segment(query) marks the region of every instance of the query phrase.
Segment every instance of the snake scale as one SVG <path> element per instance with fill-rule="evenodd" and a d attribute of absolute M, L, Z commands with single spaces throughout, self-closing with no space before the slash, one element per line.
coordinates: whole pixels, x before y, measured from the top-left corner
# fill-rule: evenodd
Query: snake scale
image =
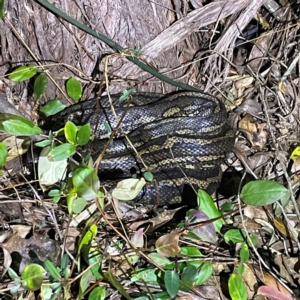
<path fill-rule="evenodd" d="M 119 128 L 112 144 L 107 150 L 100 166 L 99 177 L 102 182 L 113 183 L 124 178 L 130 178 L 133 174 L 140 178 L 145 171 L 149 171 L 154 175 L 155 181 L 147 184 L 135 200 L 145 204 L 151 204 L 168 205 L 180 203 L 187 187 L 200 188 L 204 189 L 209 193 L 214 192 L 220 183 L 221 171 L 220 165 L 232 148 L 234 140 L 234 134 L 232 130 L 227 124 L 227 114 L 224 104 L 216 98 L 207 94 L 192 92 L 179 92 L 172 94 L 137 93 L 133 95 L 121 125 L 140 156 L 136 155 Z M 95 138 L 92 144 L 92 155 L 95 159 L 101 152 L 110 134 L 104 124 L 106 120 L 114 130 L 128 103 L 119 101 L 120 95 L 111 95 L 117 118 L 113 115 L 107 96 L 102 96 L 100 100 L 87 100 L 68 107 L 53 117 L 51 121 L 51 129 L 56 130 L 63 127 L 67 119 L 79 125 L 90 122 Z M 141 158 L 147 167 L 142 164 Z"/>

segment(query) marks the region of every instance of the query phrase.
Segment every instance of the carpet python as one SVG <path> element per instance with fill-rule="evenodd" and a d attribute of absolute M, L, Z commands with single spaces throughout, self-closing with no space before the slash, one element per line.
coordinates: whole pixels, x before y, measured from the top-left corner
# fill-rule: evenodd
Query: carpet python
<path fill-rule="evenodd" d="M 111 96 L 117 120 L 111 110 L 108 97 L 104 96 L 99 100 L 88 100 L 72 105 L 53 117 L 51 124 L 53 131 L 63 127 L 67 119 L 78 125 L 90 123 L 95 137 L 92 143 L 92 156 L 96 159 L 104 147 L 110 134 L 105 126 L 105 121 L 109 123 L 112 129 L 116 128 L 118 122 L 126 109 L 126 114 L 122 121 L 122 128 L 141 157 L 136 156 L 119 128 L 116 134 L 112 144 L 107 150 L 100 166 L 99 177 L 102 182 L 111 185 L 122 179 L 131 177 L 135 174 L 139 179 L 145 171 L 150 171 L 154 176 L 155 181 L 147 183 L 141 192 L 134 201 L 146 204 L 170 205 L 180 203 L 184 192 L 192 187 L 196 190 L 200 187 L 210 193 L 214 192 L 218 186 L 222 175 L 220 165 L 232 148 L 234 140 L 234 134 L 231 128 L 226 124 L 227 116 L 224 104 L 216 98 L 208 94 L 192 92 L 177 92 L 173 94 L 137 93 L 132 96 L 129 107 L 125 109 L 127 102 L 119 102 L 120 94 Z M 148 169 L 141 163 L 141 158 L 144 162 Z"/>

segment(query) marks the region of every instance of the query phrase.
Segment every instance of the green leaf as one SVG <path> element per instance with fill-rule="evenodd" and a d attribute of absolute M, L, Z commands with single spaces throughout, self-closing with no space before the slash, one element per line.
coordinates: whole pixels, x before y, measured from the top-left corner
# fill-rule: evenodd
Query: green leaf
<path fill-rule="evenodd" d="M 1 142 L 0 143 L 0 168 L 4 166 L 5 165 L 8 153 L 7 147 Z"/>
<path fill-rule="evenodd" d="M 90 124 L 86 124 L 82 126 L 78 129 L 76 140 L 77 144 L 82 146 L 83 145 L 87 144 L 90 138 L 91 134 Z"/>
<path fill-rule="evenodd" d="M 199 210 L 203 212 L 211 219 L 216 218 L 221 216 L 220 212 L 219 212 L 214 203 L 210 195 L 203 190 L 198 190 L 198 196 Z M 220 233 L 221 228 L 224 222 L 223 219 L 220 219 L 213 222 L 213 224 L 216 231 L 216 232 Z"/>
<path fill-rule="evenodd" d="M 68 143 L 64 143 L 52 149 L 48 155 L 48 159 L 51 161 L 60 161 L 66 159 L 74 154 L 76 150 L 76 147 L 73 145 Z"/>
<path fill-rule="evenodd" d="M 72 213 L 77 214 L 78 214 L 83 211 L 83 210 L 86 206 L 88 202 L 83 198 L 80 197 L 75 199 L 74 200 L 72 203 Z"/>
<path fill-rule="evenodd" d="M 37 126 L 33 123 L 22 117 L 11 114 L 4 113 L 4 114 L 0 113 L 0 131 L 3 131 L 10 134 L 15 135 L 29 136 L 42 133 L 42 130 Z"/>
<path fill-rule="evenodd" d="M 50 100 L 44 105 L 40 108 L 40 111 L 44 113 L 47 116 L 55 115 L 57 113 L 63 110 L 66 106 L 60 100 L 56 100 L 56 99 L 54 100 Z"/>
<path fill-rule="evenodd" d="M 193 257 L 201 257 L 203 256 L 199 249 L 195 248 L 197 247 L 189 246 L 183 246 L 185 247 L 181 247 L 181 254 L 186 256 Z"/>
<path fill-rule="evenodd" d="M 100 182 L 98 178 L 98 176 L 96 172 L 93 168 L 83 167 L 75 170 L 75 171 L 72 178 L 73 185 L 79 197 L 83 197 L 86 201 L 94 200 L 93 199 L 98 197 L 98 191 L 100 187 Z"/>
<path fill-rule="evenodd" d="M 66 89 L 67 93 L 73 100 L 77 102 L 82 96 L 82 88 L 80 83 L 77 79 L 73 78 L 71 78 L 67 81 L 66 85 Z"/>
<path fill-rule="evenodd" d="M 4 10 L 4 0 L 0 0 L 0 16 L 1 20 L 5 15 Z"/>
<path fill-rule="evenodd" d="M 52 190 L 50 190 L 48 194 L 49 198 L 50 197 L 60 196 L 60 190 L 54 189 Z"/>
<path fill-rule="evenodd" d="M 52 142 L 48 139 L 46 140 L 45 140 L 35 143 L 35 146 L 43 148 L 44 147 L 49 146 Z"/>
<path fill-rule="evenodd" d="M 14 280 L 20 278 L 16 272 L 11 268 L 8 268 L 8 273 L 11 279 Z"/>
<path fill-rule="evenodd" d="M 229 229 L 224 235 L 224 239 L 227 243 L 232 242 L 235 244 L 237 243 L 244 242 L 247 236 L 244 230 L 236 229 Z"/>
<path fill-rule="evenodd" d="M 284 186 L 274 181 L 264 180 L 257 180 L 248 183 L 244 186 L 241 193 L 241 197 L 244 203 L 255 206 L 262 206 L 271 204 L 279 200 L 287 195 L 288 191 Z"/>
<path fill-rule="evenodd" d="M 133 89 L 125 90 L 123 92 L 119 99 L 120 102 L 124 101 L 129 99 L 129 98 L 132 94 L 136 93 L 136 91 L 133 87 Z"/>
<path fill-rule="evenodd" d="M 150 284 L 158 284 L 156 272 L 156 269 L 150 269 L 146 268 L 148 269 L 137 270 L 137 273 L 133 273 L 131 279 L 132 282 L 144 280 L 143 281 Z"/>
<path fill-rule="evenodd" d="M 92 272 L 96 279 L 102 279 L 103 277 L 99 271 L 101 268 L 101 262 L 103 261 L 104 257 L 103 255 L 96 247 L 92 246 L 89 251 L 88 257 L 88 261 L 89 265 L 91 265 L 95 264 L 91 269 Z M 94 263 L 99 262 L 96 264 Z"/>
<path fill-rule="evenodd" d="M 33 93 L 36 100 L 40 100 L 43 95 L 45 92 L 47 81 L 47 77 L 45 73 L 41 73 L 35 80 L 34 84 Z"/>
<path fill-rule="evenodd" d="M 45 269 L 41 266 L 37 264 L 31 264 L 27 266 L 26 266 L 21 275 L 22 281 L 22 286 L 28 290 L 33 291 L 39 290 L 43 282 L 44 276 L 46 273 Z"/>
<path fill-rule="evenodd" d="M 229 288 L 229 293 L 232 299 L 233 300 L 247 300 L 247 292 L 246 287 L 240 276 L 236 275 L 237 274 L 232 274 L 229 278 L 228 286 Z"/>
<path fill-rule="evenodd" d="M 192 286 L 195 281 L 196 281 L 198 277 L 198 273 L 196 267 L 192 265 L 189 265 L 185 267 L 181 275 L 181 280 L 183 281 L 190 286 Z"/>
<path fill-rule="evenodd" d="M 73 122 L 69 121 L 67 121 L 64 127 L 64 133 L 66 138 L 69 143 L 74 145 L 76 144 L 76 140 L 77 132 L 78 131 L 77 127 Z"/>
<path fill-rule="evenodd" d="M 54 280 L 59 281 L 61 278 L 61 276 L 58 270 L 57 271 L 57 267 L 49 260 L 47 258 L 44 262 L 44 265 L 46 269 L 52 277 Z"/>
<path fill-rule="evenodd" d="M 146 171 L 143 175 L 146 181 L 151 182 L 154 180 L 154 177 L 152 173 L 147 171 L 147 173 Z"/>
<path fill-rule="evenodd" d="M 249 260 L 249 255 L 250 257 L 248 245 L 245 243 L 244 243 L 241 248 L 240 251 L 240 255 L 241 261 L 246 262 Z"/>
<path fill-rule="evenodd" d="M 89 295 L 88 300 L 104 300 L 106 295 L 106 290 L 104 286 L 101 286 L 94 288 Z"/>
<path fill-rule="evenodd" d="M 69 256 L 65 253 L 62 258 L 61 263 L 61 270 L 63 271 L 68 267 L 69 261 Z"/>
<path fill-rule="evenodd" d="M 130 300 L 132 299 L 121 284 L 120 284 L 116 278 L 111 272 L 110 270 L 104 274 L 106 279 L 110 282 L 112 286 L 116 288 L 126 299 Z"/>
<path fill-rule="evenodd" d="M 238 265 L 237 269 L 237 273 L 238 275 L 242 275 L 244 273 L 245 267 L 243 263 L 242 263 Z"/>
<path fill-rule="evenodd" d="M 158 253 L 150 253 L 148 256 L 157 264 L 161 266 L 164 266 L 171 263 L 171 261 L 169 259 Z"/>
<path fill-rule="evenodd" d="M 24 65 L 26 66 L 21 66 L 17 68 L 9 75 L 9 79 L 13 81 L 19 82 L 32 78 L 37 73 L 38 69 L 36 66 L 32 65 Z"/>
<path fill-rule="evenodd" d="M 80 291 L 79 299 L 83 299 L 80 295 L 84 296 L 83 295 L 83 294 L 90 285 L 91 284 L 91 280 L 93 276 L 92 272 L 90 271 L 92 270 L 87 270 L 89 271 L 84 272 L 80 279 Z"/>
<path fill-rule="evenodd" d="M 92 224 L 89 229 L 84 236 L 80 242 L 78 250 L 80 253 L 80 251 L 84 245 L 88 245 L 87 246 L 91 244 L 92 239 L 96 236 L 98 229 L 96 224 Z"/>
<path fill-rule="evenodd" d="M 208 280 L 211 276 L 213 272 L 213 267 L 211 263 L 203 263 L 200 268 L 200 269 L 198 273 L 198 278 L 195 284 L 196 286 L 200 286 L 201 285 Z"/>
<path fill-rule="evenodd" d="M 173 270 L 171 271 L 169 270 L 165 272 L 164 280 L 166 288 L 167 291 L 171 298 L 175 297 L 178 294 L 180 281 L 179 282 L 179 277 L 177 273 Z"/>

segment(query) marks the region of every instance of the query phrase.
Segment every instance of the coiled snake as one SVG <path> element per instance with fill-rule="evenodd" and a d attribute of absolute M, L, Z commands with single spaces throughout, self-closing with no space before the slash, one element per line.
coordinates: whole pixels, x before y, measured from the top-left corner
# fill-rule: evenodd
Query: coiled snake
<path fill-rule="evenodd" d="M 234 134 L 230 127 L 226 124 L 227 118 L 226 110 L 222 102 L 215 97 L 205 94 L 193 92 L 179 92 L 167 95 L 148 93 L 137 93 L 133 95 L 121 125 L 141 157 L 136 156 L 119 129 L 111 146 L 107 150 L 100 166 L 99 177 L 107 182 L 113 182 L 117 179 L 127 178 L 133 175 L 141 176 L 146 170 L 140 159 L 142 159 L 150 172 L 154 175 L 156 182 L 148 183 L 135 200 L 143 203 L 152 204 L 158 200 L 160 205 L 167 205 L 180 203 L 185 189 L 185 185 L 191 185 L 196 189 L 200 188 L 205 189 L 209 194 L 215 191 L 220 182 L 221 174 L 220 164 L 233 146 Z M 51 127 L 55 130 L 64 126 L 67 119 L 79 125 L 89 122 L 95 135 L 92 154 L 96 158 L 102 150 L 110 134 L 104 124 L 106 120 L 114 130 L 118 121 L 111 111 L 107 96 L 103 96 L 100 101 L 88 100 L 72 105 L 53 117 L 51 121 Z M 126 103 L 118 100 L 121 95 L 111 95 L 116 115 L 119 120 L 125 109 Z"/>

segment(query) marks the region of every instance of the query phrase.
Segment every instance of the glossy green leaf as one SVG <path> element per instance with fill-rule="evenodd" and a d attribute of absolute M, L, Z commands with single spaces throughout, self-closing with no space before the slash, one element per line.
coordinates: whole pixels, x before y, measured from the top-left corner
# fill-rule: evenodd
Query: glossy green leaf
<path fill-rule="evenodd" d="M 89 295 L 88 300 L 104 300 L 106 295 L 106 290 L 104 286 L 99 286 L 95 288 L 94 288 Z"/>
<path fill-rule="evenodd" d="M 67 93 L 73 100 L 77 102 L 82 96 L 82 88 L 80 83 L 77 79 L 73 78 L 71 78 L 67 81 L 66 85 L 66 89 Z"/>
<path fill-rule="evenodd" d="M 1 20 L 5 15 L 4 10 L 4 0 L 0 0 L 0 16 Z"/>
<path fill-rule="evenodd" d="M 37 264 L 31 264 L 27 266 L 26 266 L 21 275 L 22 281 L 22 286 L 27 289 L 31 291 L 34 291 L 39 290 L 43 282 L 44 276 L 46 273 L 45 269 L 41 266 Z"/>
<path fill-rule="evenodd" d="M 84 145 L 88 143 L 91 135 L 91 131 L 90 124 L 86 124 L 82 126 L 81 125 L 77 133 L 76 142 L 79 145 Z"/>
<path fill-rule="evenodd" d="M 213 201 L 211 197 L 208 193 L 203 190 L 198 190 L 198 200 L 199 210 L 203 212 L 211 219 L 213 219 L 221 216 L 221 215 Z M 224 222 L 223 219 L 220 219 L 213 222 L 214 227 L 217 232 L 220 233 L 220 230 Z"/>
<path fill-rule="evenodd" d="M 63 110 L 66 106 L 67 105 L 63 104 L 60 100 L 56 100 L 56 99 L 54 100 L 50 100 L 44 105 L 40 108 L 40 111 L 44 113 L 47 116 L 55 115 L 57 113 Z"/>
<path fill-rule="evenodd" d="M 46 269 L 52 277 L 54 280 L 59 281 L 61 278 L 60 272 L 56 269 L 58 268 L 49 260 L 47 258 L 44 262 L 44 265 Z"/>
<path fill-rule="evenodd" d="M 240 255 L 241 261 L 246 262 L 249 260 L 250 255 L 248 245 L 245 243 L 244 243 L 241 248 L 240 251 Z"/>
<path fill-rule="evenodd" d="M 60 144 L 60 145 L 52 149 L 48 155 L 48 159 L 51 161 L 59 161 L 64 160 L 75 154 L 76 150 L 76 148 L 74 145 L 67 143 L 63 143 L 65 144 Z"/>
<path fill-rule="evenodd" d="M 150 172 L 145 172 L 143 175 L 146 181 L 151 182 L 154 180 L 154 177 L 152 173 Z"/>
<path fill-rule="evenodd" d="M 123 286 L 112 273 L 110 270 L 105 273 L 105 278 L 109 281 L 112 286 L 120 292 L 122 296 L 129 300 L 131 300 L 132 299 L 126 291 Z"/>
<path fill-rule="evenodd" d="M 193 246 L 183 246 L 185 247 L 181 247 L 181 254 L 185 256 L 194 257 L 201 257 L 203 256 L 199 249 Z"/>
<path fill-rule="evenodd" d="M 66 138 L 69 143 L 74 145 L 76 144 L 76 140 L 77 132 L 78 131 L 77 127 L 73 122 L 69 121 L 67 121 L 64 127 L 64 131 L 65 135 Z"/>
<path fill-rule="evenodd" d="M 42 73 L 36 77 L 34 84 L 33 93 L 36 100 L 40 100 L 43 95 L 45 92 L 46 87 L 47 83 L 47 77 L 45 73 Z"/>
<path fill-rule="evenodd" d="M 92 224 L 88 230 L 85 234 L 83 238 L 81 239 L 78 250 L 80 251 L 84 245 L 90 245 L 94 237 L 96 236 L 98 229 L 96 224 Z"/>
<path fill-rule="evenodd" d="M 75 170 L 75 171 L 72 178 L 73 185 L 76 190 L 79 197 L 83 197 L 86 201 L 94 200 L 93 199 L 98 197 L 98 191 L 100 187 L 100 182 L 98 176 L 96 172 L 93 168 L 83 167 Z"/>
<path fill-rule="evenodd" d="M 262 206 L 271 204 L 281 199 L 282 198 L 287 196 L 288 190 L 282 185 L 277 182 L 273 181 L 265 180 L 257 180 L 248 183 L 244 186 L 241 193 L 241 197 L 243 202 L 249 205 L 256 206 Z"/>
<path fill-rule="evenodd" d="M 198 277 L 198 273 L 196 267 L 192 265 L 189 265 L 185 267 L 181 275 L 181 280 L 183 281 L 190 286 L 192 286 L 195 281 L 196 281 Z"/>
<path fill-rule="evenodd" d="M 232 274 L 229 278 L 228 286 L 229 288 L 229 293 L 232 299 L 233 300 L 247 300 L 247 290 L 245 285 L 240 276 L 236 275 L 237 274 Z"/>
<path fill-rule="evenodd" d="M 236 229 L 229 229 L 224 235 L 224 239 L 227 243 L 231 242 L 235 244 L 236 243 L 244 242 L 247 236 L 244 230 Z"/>
<path fill-rule="evenodd" d="M 19 82 L 30 79 L 31 78 L 37 73 L 38 69 L 36 66 L 32 65 L 24 65 L 26 66 L 21 66 L 17 68 L 9 75 L 9 79 L 13 81 Z"/>
<path fill-rule="evenodd" d="M 178 274 L 173 270 L 171 271 L 169 270 L 165 272 L 164 281 L 166 288 L 167 291 L 171 298 L 175 297 L 178 294 L 179 288 L 180 283 Z"/>
<path fill-rule="evenodd" d="M 74 200 L 72 204 L 72 211 L 74 214 L 78 214 L 83 211 L 86 206 L 88 203 L 84 198 L 80 197 L 75 199 Z"/>
<path fill-rule="evenodd" d="M 37 126 L 33 123 L 22 117 L 11 114 L 4 113 L 0 113 L 0 131 L 2 131 L 10 134 L 15 135 L 29 136 L 42 133 L 42 130 Z"/>
<path fill-rule="evenodd" d="M 211 263 L 203 263 L 200 267 L 198 273 L 198 279 L 196 281 L 195 285 L 198 286 L 202 285 L 205 282 L 210 278 L 213 272 L 213 267 Z"/>
<path fill-rule="evenodd" d="M 7 147 L 1 142 L 0 143 L 0 168 L 4 166 L 5 165 L 8 153 Z"/>

